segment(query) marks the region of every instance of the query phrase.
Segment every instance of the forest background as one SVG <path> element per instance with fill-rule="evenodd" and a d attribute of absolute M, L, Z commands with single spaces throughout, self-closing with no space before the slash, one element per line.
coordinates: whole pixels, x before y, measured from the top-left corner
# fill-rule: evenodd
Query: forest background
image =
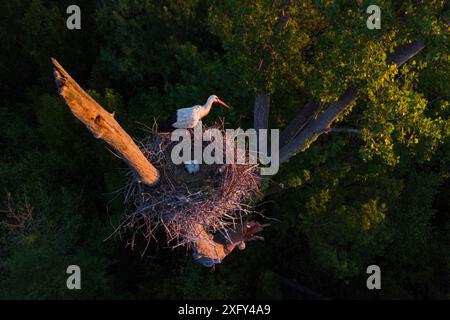
<path fill-rule="evenodd" d="M 81 30 L 66 29 L 67 8 L 73 1 L 13 0 L 0 3 L 0 201 L 0 299 L 23 299 L 196 299 L 309 299 L 315 297 L 385 299 L 450 299 L 450 139 L 448 7 L 444 1 L 342 1 L 194 0 L 172 1 L 154 0 L 76 1 L 81 10 Z M 264 231 L 265 241 L 249 244 L 246 250 L 234 252 L 212 271 L 193 262 L 186 249 L 166 250 L 162 241 L 153 243 L 145 255 L 129 249 L 121 238 L 109 237 L 121 221 L 124 210 L 120 189 L 126 184 L 125 165 L 88 132 L 57 96 L 49 57 L 55 57 L 110 113 L 114 111 L 119 122 L 136 140 L 145 136 L 155 117 L 164 118 L 177 108 L 202 103 L 213 93 L 234 107 L 232 111 L 215 108 L 206 122 L 224 118 L 229 128 L 252 127 L 254 98 L 262 90 L 271 96 L 270 128 L 283 128 L 312 97 L 325 106 L 336 101 L 350 83 L 358 88 L 359 98 L 340 118 L 336 126 L 358 128 L 365 134 L 332 133 L 324 135 L 282 166 L 272 183 L 284 185 L 284 189 L 264 197 L 257 208 L 271 220 L 272 226 Z M 386 56 L 398 46 L 419 40 L 426 46 L 419 55 L 400 69 L 386 66 Z M 82 269 L 82 290 L 66 289 L 66 268 L 74 263 Z M 377 264 L 382 270 L 382 290 L 366 290 L 367 266 Z M 366 8 L 373 3 L 381 8 L 381 29 L 368 30 Z"/>

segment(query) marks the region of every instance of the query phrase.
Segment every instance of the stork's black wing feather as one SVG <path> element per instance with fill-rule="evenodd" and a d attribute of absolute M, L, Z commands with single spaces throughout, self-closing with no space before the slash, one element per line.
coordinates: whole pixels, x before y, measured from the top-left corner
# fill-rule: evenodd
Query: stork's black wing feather
<path fill-rule="evenodd" d="M 161 132 L 170 132 L 176 129 L 173 125 L 173 124 L 177 122 L 177 114 L 175 111 L 170 117 L 158 123 L 158 131 Z"/>

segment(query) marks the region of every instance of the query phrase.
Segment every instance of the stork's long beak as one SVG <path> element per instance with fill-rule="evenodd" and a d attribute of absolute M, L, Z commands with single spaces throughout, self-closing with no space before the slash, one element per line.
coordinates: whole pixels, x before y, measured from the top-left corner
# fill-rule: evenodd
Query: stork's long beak
<path fill-rule="evenodd" d="M 225 107 L 229 109 L 230 109 L 232 108 L 225 103 L 219 99 L 215 102 L 217 102 Z"/>

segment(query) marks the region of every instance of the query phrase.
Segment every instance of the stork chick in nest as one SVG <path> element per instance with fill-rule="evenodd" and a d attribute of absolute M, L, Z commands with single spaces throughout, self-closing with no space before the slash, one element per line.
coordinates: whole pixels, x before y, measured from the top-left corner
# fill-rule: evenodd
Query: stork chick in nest
<path fill-rule="evenodd" d="M 200 169 L 200 165 L 197 160 L 190 160 L 192 161 L 188 161 L 184 162 L 185 167 L 186 171 L 190 174 L 194 174 L 198 172 Z"/>

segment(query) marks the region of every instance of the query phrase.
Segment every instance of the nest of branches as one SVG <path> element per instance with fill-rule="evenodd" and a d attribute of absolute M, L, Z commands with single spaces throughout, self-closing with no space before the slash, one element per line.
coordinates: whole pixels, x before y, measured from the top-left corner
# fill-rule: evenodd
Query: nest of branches
<path fill-rule="evenodd" d="M 125 189 L 125 200 L 127 207 L 126 217 L 119 229 L 130 237 L 128 244 L 134 249 L 137 237 L 143 236 L 147 241 L 145 251 L 152 240 L 157 240 L 156 235 L 158 230 L 165 230 L 167 246 L 174 248 L 178 246 L 190 246 L 196 243 L 198 235 L 198 225 L 202 226 L 207 231 L 213 233 L 224 230 L 237 222 L 241 222 L 243 216 L 253 212 L 251 200 L 259 192 L 260 180 L 258 165 L 249 163 L 241 164 L 201 164 L 198 172 L 194 174 L 188 173 L 184 164 L 175 165 L 171 158 L 172 149 L 178 142 L 171 141 L 171 133 L 159 133 L 153 130 L 149 136 L 141 144 L 141 150 L 148 159 L 160 171 L 160 182 L 155 187 L 144 187 L 137 179 L 133 172 L 129 171 L 129 182 Z M 223 124 L 217 124 L 210 128 L 221 130 L 224 141 L 223 155 L 230 151 L 230 142 L 227 143 Z M 203 147 L 211 142 L 202 142 Z M 203 134 L 209 129 L 204 127 Z M 236 147 L 236 140 L 231 144 Z"/>

